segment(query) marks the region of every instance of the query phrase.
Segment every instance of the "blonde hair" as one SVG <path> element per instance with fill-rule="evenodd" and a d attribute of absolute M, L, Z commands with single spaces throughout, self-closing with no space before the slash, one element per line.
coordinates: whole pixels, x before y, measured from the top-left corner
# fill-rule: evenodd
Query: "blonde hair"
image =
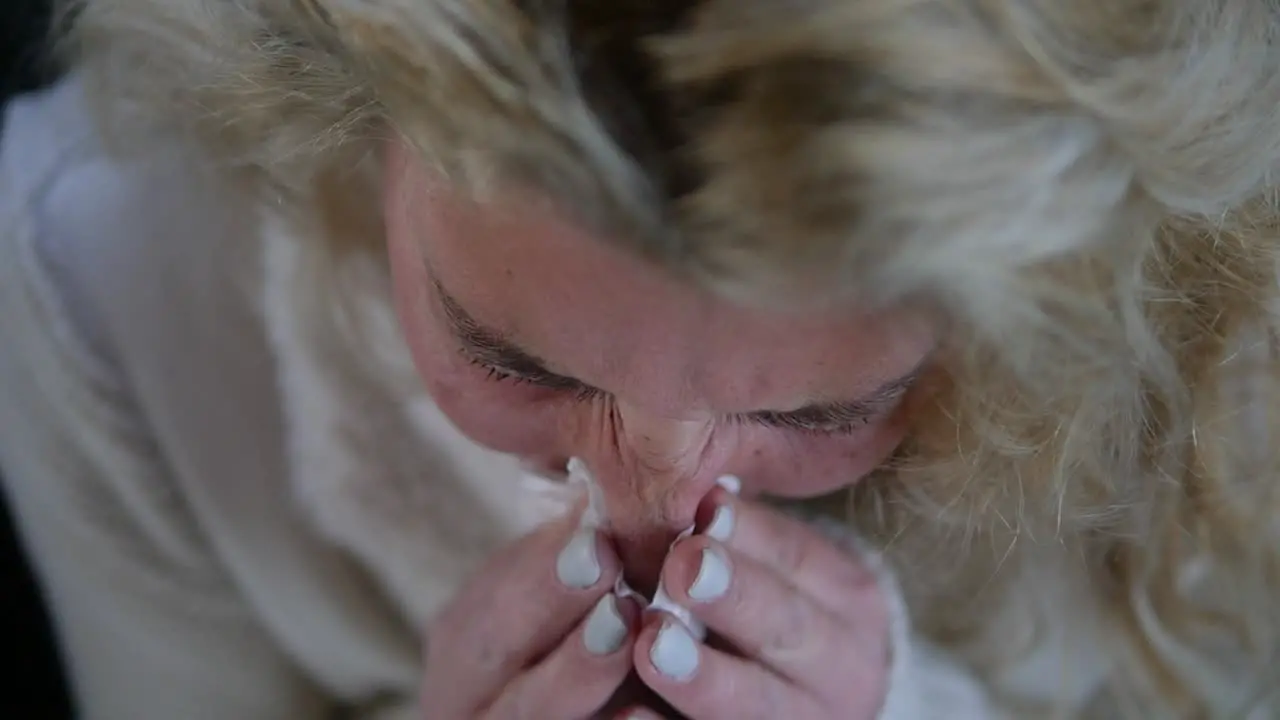
<path fill-rule="evenodd" d="M 582 222 L 683 274 L 747 302 L 912 304 L 933 312 L 947 330 L 932 375 L 911 400 L 912 433 L 893 463 L 849 492 L 849 513 L 898 563 L 919 626 L 996 682 L 1021 643 L 991 608 L 1031 595 L 1045 572 L 1056 573 L 1087 594 L 1118 669 L 1085 713 L 1202 717 L 1269 708 L 1270 667 L 1280 646 L 1280 504 L 1277 497 L 1277 209 L 1271 173 L 1280 153 L 1280 10 L 1265 0 L 571 0 L 565 2 L 421 0 L 83 0 L 74 4 L 70 45 L 116 134 L 162 129 L 192 135 L 229 171 L 249 174 L 281 205 L 323 217 L 334 253 L 371 227 L 378 147 L 393 130 L 414 142 L 434 168 L 479 198 L 516 184 L 548 195 Z M 1027 623 L 1038 633 L 1056 620 L 1042 612 Z"/>

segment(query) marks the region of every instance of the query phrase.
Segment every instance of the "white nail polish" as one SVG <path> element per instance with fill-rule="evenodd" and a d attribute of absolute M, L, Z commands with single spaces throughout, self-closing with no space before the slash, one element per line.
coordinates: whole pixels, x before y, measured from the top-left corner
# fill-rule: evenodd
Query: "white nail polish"
<path fill-rule="evenodd" d="M 588 617 L 584 630 L 583 639 L 584 644 L 589 653 L 599 656 L 609 655 L 619 650 L 627 640 L 628 628 L 618 608 L 616 597 L 611 593 L 602 598 L 596 605 Z"/>
<path fill-rule="evenodd" d="M 736 496 L 740 495 L 742 483 L 738 477 L 731 475 L 726 475 L 721 477 L 717 480 L 717 484 L 728 492 Z"/>
<path fill-rule="evenodd" d="M 663 587 L 663 583 L 659 581 L 652 600 L 648 603 L 647 610 L 651 612 L 662 611 L 680 622 L 683 626 L 696 640 L 700 641 L 706 637 L 706 626 L 694 616 L 690 610 L 675 603 Z"/>
<path fill-rule="evenodd" d="M 711 521 L 704 532 L 705 535 L 720 542 L 726 542 L 733 532 L 735 521 L 733 508 L 727 505 L 720 505 L 715 510 Z"/>
<path fill-rule="evenodd" d="M 602 572 L 596 553 L 596 535 L 594 530 L 584 529 L 576 532 L 557 558 L 556 567 L 557 578 L 566 586 L 576 589 L 589 588 L 599 581 Z"/>
<path fill-rule="evenodd" d="M 694 640 L 679 622 L 669 618 L 664 623 L 650 651 L 650 660 L 658 672 L 670 679 L 683 682 L 689 680 L 698 668 L 698 647 Z"/>
<path fill-rule="evenodd" d="M 701 563 L 697 574 L 688 591 L 689 597 L 695 601 L 706 602 L 715 600 L 723 596 L 728 590 L 731 579 L 731 573 L 729 567 L 719 554 L 710 548 L 704 548 L 701 555 Z"/>

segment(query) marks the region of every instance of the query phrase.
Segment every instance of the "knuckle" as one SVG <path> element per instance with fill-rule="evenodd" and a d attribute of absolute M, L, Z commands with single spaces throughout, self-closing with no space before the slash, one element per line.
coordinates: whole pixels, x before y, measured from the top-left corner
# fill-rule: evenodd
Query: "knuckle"
<path fill-rule="evenodd" d="M 770 720 L 792 716 L 789 710 L 790 700 L 789 696 L 793 689 L 775 676 L 760 681 L 729 685 L 730 692 L 726 692 L 724 697 L 718 707 L 732 709 L 723 716 L 738 720 Z"/>
<path fill-rule="evenodd" d="M 829 578 L 838 591 L 851 597 L 867 593 L 868 588 L 878 588 L 878 584 L 872 571 L 867 567 L 862 559 L 857 557 L 847 557 L 836 563 L 827 572 Z"/>
<path fill-rule="evenodd" d="M 751 620 L 756 613 L 753 612 L 752 589 L 750 583 L 742 582 L 740 578 L 735 578 L 731 583 L 729 590 L 725 595 L 709 604 L 709 610 L 727 619 L 745 618 Z"/>
<path fill-rule="evenodd" d="M 463 662 L 474 670 L 487 671 L 498 669 L 503 663 L 507 654 L 501 641 L 501 628 L 491 623 L 475 622 L 474 606 L 461 597 L 429 622 L 426 634 L 425 654 L 428 665 L 443 666 Z"/>
<path fill-rule="evenodd" d="M 681 691 L 684 698 L 676 704 L 691 717 L 703 717 L 716 719 L 753 720 L 757 717 L 771 717 L 767 714 L 761 714 L 765 700 L 765 690 L 739 676 L 738 668 L 727 666 L 714 673 L 700 673 L 691 685 Z"/>
<path fill-rule="evenodd" d="M 789 660 L 804 655 L 811 650 L 816 639 L 812 630 L 814 625 L 811 607 L 807 603 L 797 602 L 787 602 L 778 604 L 774 611 L 774 616 L 764 641 L 764 650 L 769 656 L 784 660 Z"/>
<path fill-rule="evenodd" d="M 775 560 L 778 567 L 800 574 L 812 560 L 812 548 L 806 538 L 800 533 L 790 532 L 792 533 L 780 533 L 774 545 Z"/>
<path fill-rule="evenodd" d="M 869 585 L 865 584 L 848 594 L 849 601 L 845 605 L 845 610 L 842 614 L 844 621 L 857 628 L 861 628 L 872 633 L 876 636 L 888 636 L 893 614 L 889 597 L 879 583 Z"/>
<path fill-rule="evenodd" d="M 486 626 L 482 628 L 477 628 L 468 639 L 473 646 L 471 657 L 477 669 L 487 672 L 499 669 L 507 660 L 508 653 L 504 651 L 502 643 L 499 642 L 490 626 Z"/>

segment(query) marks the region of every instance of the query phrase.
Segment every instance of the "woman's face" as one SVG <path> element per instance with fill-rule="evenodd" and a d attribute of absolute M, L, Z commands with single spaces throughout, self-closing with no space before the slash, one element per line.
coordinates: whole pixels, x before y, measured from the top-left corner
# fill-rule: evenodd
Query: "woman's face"
<path fill-rule="evenodd" d="M 553 468 L 574 455 L 582 457 L 600 482 L 623 561 L 638 578 L 655 575 L 669 539 L 693 521 L 697 504 L 721 474 L 740 475 L 746 493 L 799 498 L 822 494 L 854 482 L 885 459 L 902 437 L 900 401 L 933 341 L 924 324 L 904 315 L 864 316 L 848 310 L 802 315 L 739 307 L 682 282 L 607 242 L 590 236 L 557 217 L 553 209 L 518 201 L 477 207 L 437 183 L 404 145 L 390 148 L 385 207 L 397 306 L 418 369 L 433 398 L 464 433 L 483 445 Z"/>

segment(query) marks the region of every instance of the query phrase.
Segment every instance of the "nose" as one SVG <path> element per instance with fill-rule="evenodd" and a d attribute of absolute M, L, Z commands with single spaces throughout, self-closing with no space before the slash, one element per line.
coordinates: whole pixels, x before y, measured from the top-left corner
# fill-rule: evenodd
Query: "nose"
<path fill-rule="evenodd" d="M 714 419 L 675 419 L 660 417 L 619 401 L 594 422 L 584 446 L 590 449 L 582 454 L 598 483 L 605 506 L 606 528 L 617 548 L 628 583 L 642 592 L 652 593 L 670 544 L 679 533 L 694 523 L 698 504 L 715 483 L 721 465 L 712 446 Z"/>

